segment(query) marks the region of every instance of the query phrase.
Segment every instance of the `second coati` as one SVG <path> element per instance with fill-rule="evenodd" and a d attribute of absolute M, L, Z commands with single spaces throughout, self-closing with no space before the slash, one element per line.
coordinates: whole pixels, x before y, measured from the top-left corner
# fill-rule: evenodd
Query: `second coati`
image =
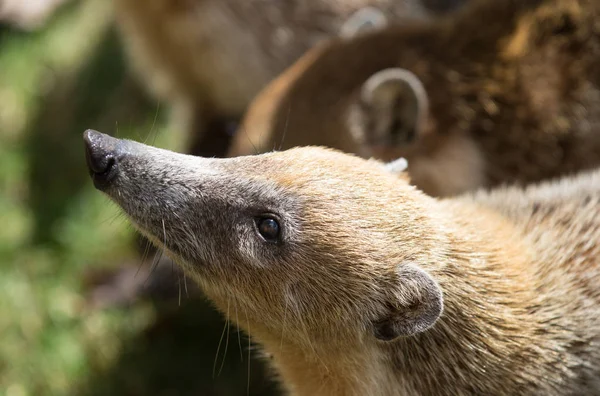
<path fill-rule="evenodd" d="M 315 44 L 342 33 L 346 38 L 348 31 L 353 31 L 353 16 L 365 8 L 378 10 L 386 20 L 400 22 L 411 19 L 425 19 L 457 9 L 465 0 L 253 0 L 114 0 L 118 25 L 128 56 L 134 69 L 156 98 L 165 101 L 174 108 L 175 118 L 190 140 L 189 151 L 203 155 L 224 155 L 229 141 L 228 121 L 239 119 L 252 99 L 264 86 Z"/>
<path fill-rule="evenodd" d="M 324 145 L 368 157 L 373 156 L 386 160 L 400 156 L 407 157 L 412 182 L 430 195 L 445 196 L 505 183 L 528 183 L 600 165 L 600 2 L 591 0 L 484 0 L 471 2 L 460 10 L 441 19 L 395 25 L 348 40 L 339 39 L 317 46 L 264 89 L 251 104 L 228 156 L 236 156 L 306 145 Z"/>

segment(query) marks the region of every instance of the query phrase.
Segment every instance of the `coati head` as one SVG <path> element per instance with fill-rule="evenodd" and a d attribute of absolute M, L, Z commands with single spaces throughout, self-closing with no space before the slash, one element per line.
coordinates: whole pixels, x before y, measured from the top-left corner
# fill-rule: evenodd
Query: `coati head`
<path fill-rule="evenodd" d="M 408 184 L 403 172 L 405 165 L 402 159 L 386 165 L 324 148 L 310 147 L 260 155 L 226 159 L 203 158 L 179 154 L 87 130 L 84 135 L 89 170 L 95 186 L 120 206 L 140 231 L 169 254 L 200 284 L 207 295 L 232 319 L 235 306 L 240 324 L 262 341 L 294 334 L 286 343 L 319 345 L 323 349 L 347 346 L 349 342 L 380 342 L 423 332 L 434 324 L 444 309 L 442 292 L 429 271 L 435 270 L 436 258 L 443 247 L 426 214 L 428 198 Z M 291 331 L 283 332 L 282 327 L 301 329 L 306 339 Z"/>

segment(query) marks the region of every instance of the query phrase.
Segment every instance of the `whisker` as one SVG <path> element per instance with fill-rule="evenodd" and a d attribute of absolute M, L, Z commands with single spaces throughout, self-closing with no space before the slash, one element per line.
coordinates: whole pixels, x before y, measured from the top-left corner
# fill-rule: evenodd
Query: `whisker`
<path fill-rule="evenodd" d="M 328 368 L 317 352 L 312 343 L 310 339 L 310 335 L 308 331 L 308 329 L 305 322 L 302 318 L 301 315 L 298 315 L 298 319 L 304 330 L 304 337 L 306 342 L 310 348 L 312 352 L 317 358 L 326 371 L 329 372 Z"/>
<path fill-rule="evenodd" d="M 186 295 L 186 296 L 189 300 L 189 296 L 187 284 L 187 277 L 185 273 L 183 274 L 184 280 L 184 284 Z"/>
<path fill-rule="evenodd" d="M 247 396 L 249 396 L 250 392 L 249 390 L 250 388 L 250 374 L 251 354 L 251 339 L 250 334 L 251 334 L 248 316 L 247 311 L 247 309 L 245 309 L 245 314 L 247 322 L 248 342 L 248 361 L 247 382 Z"/>
<path fill-rule="evenodd" d="M 149 273 L 144 282 L 144 288 L 151 276 L 158 266 L 159 263 L 163 256 L 164 252 L 164 248 L 159 250 L 159 254 L 155 254 L 155 258 L 151 267 L 151 269 Z M 167 237 L 165 224 L 164 219 L 161 219 L 162 223 L 163 231 L 163 246 L 166 246 Z"/>
<path fill-rule="evenodd" d="M 125 220 L 125 216 L 124 213 L 118 211 L 112 214 L 113 215 L 105 216 L 107 217 L 98 223 L 102 225 L 107 224 L 113 226 L 115 221 L 118 219 L 122 219 Z"/>
<path fill-rule="evenodd" d="M 155 113 L 152 125 L 148 134 L 145 140 L 144 139 L 144 143 L 146 143 L 149 137 L 152 136 L 153 131 L 156 123 L 160 107 L 160 101 L 157 102 L 157 107 Z M 156 139 L 156 134 L 155 137 L 152 144 L 154 144 L 154 140 Z"/>
<path fill-rule="evenodd" d="M 255 152 L 255 154 L 259 154 L 259 152 L 257 148 L 251 140 L 246 130 L 244 124 L 240 125 L 241 128 L 248 141 L 252 146 Z"/>
<path fill-rule="evenodd" d="M 225 331 L 227 323 L 225 323 L 223 329 L 222 334 L 220 338 L 213 365 L 213 373 L 212 375 L 214 380 L 216 372 L 216 367 L 222 341 L 225 334 Z"/>
<path fill-rule="evenodd" d="M 288 127 L 289 117 L 291 109 L 291 103 L 288 107 L 284 129 L 279 147 L 277 151 L 281 151 L 281 149 L 283 146 L 284 141 Z M 275 147 L 274 150 L 275 152 Z"/>
<path fill-rule="evenodd" d="M 236 319 L 237 333 L 238 342 L 240 355 L 241 361 L 243 361 L 243 352 L 241 342 L 241 338 L 239 325 L 238 312 L 237 305 L 237 301 L 238 300 L 234 299 L 234 303 Z"/>
<path fill-rule="evenodd" d="M 225 348 L 223 357 L 221 365 L 218 373 L 217 376 L 220 376 L 221 373 L 225 362 L 226 356 L 228 349 L 229 338 L 230 332 L 229 308 L 229 306 L 230 300 L 228 296 L 227 305 L 226 326 L 227 330 L 227 334 L 225 342 Z"/>
<path fill-rule="evenodd" d="M 113 217 L 113 218 L 109 220 L 109 223 L 112 227 L 115 223 L 115 222 L 119 221 L 121 224 L 126 221 L 126 219 L 123 215 L 119 214 Z"/>
<path fill-rule="evenodd" d="M 281 353 L 283 341 L 285 326 L 287 313 L 288 307 L 288 298 L 284 298 L 285 300 L 284 314 L 282 324 L 282 328 L 280 342 L 280 353 Z"/>
<path fill-rule="evenodd" d="M 147 284 L 147 283 L 151 276 L 158 266 L 159 263 L 162 258 L 164 251 L 161 249 L 156 253 L 152 263 L 151 268 L 144 282 L 144 288 Z"/>
<path fill-rule="evenodd" d="M 150 241 L 146 240 L 145 243 L 146 246 L 145 247 L 140 264 L 139 264 L 135 274 L 134 277 L 135 279 L 138 275 L 140 270 L 144 264 L 147 258 L 147 256 L 149 253 L 150 248 L 151 244 Z"/>
<path fill-rule="evenodd" d="M 167 246 L 167 240 L 166 229 L 165 225 L 164 218 L 162 219 L 163 237 L 163 245 L 166 246 Z"/>

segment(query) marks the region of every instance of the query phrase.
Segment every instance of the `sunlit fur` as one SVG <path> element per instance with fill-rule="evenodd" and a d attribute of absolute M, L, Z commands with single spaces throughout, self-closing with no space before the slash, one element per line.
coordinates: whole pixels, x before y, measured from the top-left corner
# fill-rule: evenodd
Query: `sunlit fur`
<path fill-rule="evenodd" d="M 581 395 L 600 395 L 600 171 L 525 189 L 505 188 L 447 200 L 430 198 L 387 170 L 381 163 L 322 148 L 309 147 L 231 159 L 210 159 L 187 156 L 119 140 L 118 175 L 104 191 L 120 205 L 140 230 L 169 253 L 200 286 L 221 311 L 245 330 L 268 352 L 285 388 L 293 395 Z M 385 342 L 374 337 L 374 323 L 389 315 L 389 306 L 406 307 L 425 292 L 414 279 L 398 277 L 410 265 L 432 276 L 443 294 L 444 310 L 435 325 L 419 334 Z M 280 244 L 266 243 L 253 229 L 254 216 L 267 212 L 278 216 L 282 230 Z"/>

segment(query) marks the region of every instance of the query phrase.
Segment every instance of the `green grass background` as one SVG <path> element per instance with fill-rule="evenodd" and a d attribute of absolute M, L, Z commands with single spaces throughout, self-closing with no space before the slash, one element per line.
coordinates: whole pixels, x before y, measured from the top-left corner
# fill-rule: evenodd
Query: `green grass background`
<path fill-rule="evenodd" d="M 129 73 L 112 19 L 111 2 L 106 0 L 79 0 L 62 7 L 44 28 L 31 34 L 2 27 L 0 33 L 0 396 L 53 395 L 265 395 L 273 390 L 258 360 L 250 361 L 250 381 L 248 386 L 247 338 L 243 335 L 243 358 L 239 352 L 237 334 L 231 330 L 229 348 L 221 374 L 213 376 L 213 366 L 223 326 L 221 318 L 203 301 L 197 299 L 178 301 L 139 301 L 125 308 L 96 309 L 88 303 L 89 286 L 83 281 L 90 270 L 116 268 L 124 263 L 139 261 L 135 233 L 114 205 L 92 187 L 85 166 L 82 132 L 88 128 L 139 140 L 151 139 L 159 147 L 178 148 L 176 134 L 167 127 L 165 106 L 146 97 Z M 217 366 L 221 366 L 222 349 Z"/>

